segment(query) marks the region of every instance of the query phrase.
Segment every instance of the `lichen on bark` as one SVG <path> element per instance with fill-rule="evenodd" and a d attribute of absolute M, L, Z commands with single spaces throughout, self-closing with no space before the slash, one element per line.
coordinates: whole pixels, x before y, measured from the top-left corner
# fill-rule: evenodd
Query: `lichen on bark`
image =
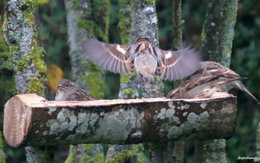
<path fill-rule="evenodd" d="M 6 1 L 7 15 L 5 26 L 5 33 L 8 44 L 11 48 L 10 49 L 10 53 L 12 54 L 13 62 L 16 72 L 15 71 L 16 88 L 18 93 L 24 93 L 31 92 L 36 93 L 40 95 L 44 95 L 45 89 L 44 85 L 46 78 L 45 79 L 46 71 L 46 67 L 44 62 L 43 57 L 45 53 L 43 49 L 39 46 L 37 42 L 38 36 L 36 23 L 34 19 L 34 14 L 38 4 L 34 1 L 28 0 L 27 1 L 23 0 L 24 1 Z"/>
<path fill-rule="evenodd" d="M 131 43 L 135 43 L 135 40 L 139 37 L 145 37 L 149 38 L 154 45 L 158 46 L 159 42 L 158 41 L 158 36 L 157 17 L 155 5 L 155 1 L 152 1 L 148 3 L 147 1 L 136 0 L 133 2 L 134 8 L 133 14 L 130 13 L 126 15 L 133 15 L 132 20 L 131 30 L 130 33 L 131 33 L 130 38 Z M 119 96 L 120 98 L 124 98 L 151 97 L 159 97 L 163 96 L 163 90 L 162 92 L 163 86 L 162 81 L 156 77 L 155 76 L 156 80 L 152 82 L 144 82 L 140 84 L 137 84 L 133 82 L 134 77 L 135 79 L 136 74 L 130 74 L 132 75 L 124 76 L 126 75 L 121 75 L 121 82 Z M 131 88 L 131 91 L 129 91 L 129 88 Z M 125 18 L 128 19 L 130 18 Z"/>
<path fill-rule="evenodd" d="M 150 39 L 153 44 L 157 46 L 159 45 L 158 36 L 157 17 L 156 11 L 155 2 L 154 0 L 149 1 L 135 0 L 134 3 L 135 6 L 134 9 L 133 19 L 131 31 L 131 43 L 134 43 L 137 37 L 146 37 Z"/>
<path fill-rule="evenodd" d="M 236 22 L 237 10 L 237 6 L 238 0 L 213 0 L 209 1 L 208 0 L 206 16 L 201 36 L 203 45 L 202 53 L 204 60 L 208 60 L 220 62 L 229 68 L 230 63 L 231 55 L 232 44 L 234 35 L 234 27 Z"/>
<path fill-rule="evenodd" d="M 2 107 L 4 106 L 4 102 L 8 100 L 11 96 L 15 94 L 16 90 L 15 89 L 14 70 L 12 62 L 12 55 L 9 50 L 10 49 L 5 39 L 4 32 L 3 33 L 4 25 L 4 21 L 6 21 L 6 16 L 4 8 L 4 1 L 0 1 L 0 46 L 0 93 L 1 91 L 0 98 L 0 107 Z"/>
<path fill-rule="evenodd" d="M 149 1 L 143 0 L 136 0 L 132 2 L 132 5 L 128 0 L 128 6 L 132 6 L 133 13 L 129 13 L 121 12 L 121 14 L 126 14 L 123 15 L 125 20 L 121 23 L 128 23 L 130 19 L 132 19 L 131 26 L 131 31 L 128 30 L 123 32 L 121 36 L 121 40 L 129 40 L 129 39 L 125 38 L 130 32 L 130 39 L 130 43 L 134 43 L 138 37 L 146 37 L 150 39 L 153 44 L 157 46 L 159 45 L 158 36 L 157 18 L 155 4 L 154 0 Z M 121 75 L 120 83 L 120 87 L 119 98 L 128 98 L 147 97 L 145 98 L 152 97 L 159 97 L 163 96 L 163 90 L 162 92 L 163 87 L 161 79 L 156 78 L 156 80 L 152 82 L 144 82 L 140 84 L 136 84 L 134 81 L 136 74 L 130 74 L 128 75 Z M 127 152 L 130 148 L 126 146 L 118 149 L 115 153 L 121 153 L 125 149 Z M 125 10 L 126 11 L 130 12 L 127 7 Z M 126 44 L 124 41 L 122 44 Z M 122 30 L 126 30 L 125 28 Z M 133 157 L 134 159 L 137 157 Z M 132 14 L 132 17 L 128 17 L 131 16 Z M 116 157 L 116 155 L 113 156 Z M 120 27 L 119 30 L 120 32 Z"/>
<path fill-rule="evenodd" d="M 9 47 L 9 52 L 12 59 L 12 65 L 14 69 L 16 88 L 17 93 L 36 93 L 42 96 L 45 96 L 46 68 L 43 58 L 45 51 L 39 46 L 37 41 L 38 39 L 37 25 L 35 21 L 35 17 L 34 15 L 38 5 L 37 1 L 31 0 L 5 0 L 6 13 L 4 25 L 4 32 L 7 43 Z M 29 162 L 40 161 L 45 160 L 50 158 L 48 154 L 36 148 L 37 147 L 26 147 L 27 155 L 27 161 Z"/>
<path fill-rule="evenodd" d="M 66 3 L 68 28 L 70 48 L 70 53 L 72 66 L 72 70 L 74 75 L 74 78 L 79 86 L 85 89 L 85 90 L 89 90 L 91 96 L 99 99 L 104 97 L 103 91 L 102 72 L 100 68 L 90 62 L 85 60 L 83 56 L 84 52 L 82 44 L 86 40 L 88 36 L 94 36 L 104 41 L 108 41 L 108 35 L 109 13 L 110 13 L 109 8 L 110 4 L 108 0 L 96 1 L 90 2 L 92 3 L 87 3 L 87 1 L 82 1 L 80 4 L 76 1 L 71 1 L 67 0 Z"/>

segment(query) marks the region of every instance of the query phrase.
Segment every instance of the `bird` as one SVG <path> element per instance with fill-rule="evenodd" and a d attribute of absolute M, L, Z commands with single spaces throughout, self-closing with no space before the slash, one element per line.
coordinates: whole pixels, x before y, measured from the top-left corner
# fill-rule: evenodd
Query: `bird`
<path fill-rule="evenodd" d="M 71 81 L 66 79 L 63 79 L 59 81 L 58 88 L 56 92 L 55 99 L 55 101 L 84 101 L 95 100 L 94 98 L 89 95 L 86 91 L 78 87 L 75 83 Z"/>
<path fill-rule="evenodd" d="M 183 47 L 177 51 L 167 50 L 163 50 L 153 45 L 149 39 L 145 37 L 138 37 L 135 44 L 124 45 L 107 43 L 101 42 L 94 38 L 90 38 L 83 44 L 84 50 L 84 55 L 86 59 L 91 61 L 98 65 L 107 70 L 115 73 L 124 74 L 136 72 L 138 77 L 146 81 L 150 80 L 154 80 L 154 75 L 160 76 L 163 80 L 173 80 L 182 79 L 195 72 L 198 68 L 200 61 L 200 56 L 197 50 L 189 46 Z"/>
<path fill-rule="evenodd" d="M 203 61 L 205 62 L 201 62 L 199 68 L 195 73 L 191 75 L 189 80 L 188 80 L 179 86 L 178 88 L 174 89 L 168 93 L 167 97 L 170 98 L 209 98 L 215 95 L 216 93 L 221 92 L 227 92 L 228 94 L 229 90 L 230 90 L 234 88 L 242 91 L 246 93 L 252 98 L 259 104 L 259 102 L 256 97 L 253 96 L 247 89 L 241 81 L 247 78 L 243 77 L 242 77 L 231 69 L 227 68 L 220 64 L 216 62 L 210 61 Z"/>

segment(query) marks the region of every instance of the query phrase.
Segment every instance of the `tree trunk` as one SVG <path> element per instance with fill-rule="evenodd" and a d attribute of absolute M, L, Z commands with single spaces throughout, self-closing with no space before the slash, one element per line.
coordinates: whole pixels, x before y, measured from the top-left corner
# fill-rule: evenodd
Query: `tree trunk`
<path fill-rule="evenodd" d="M 12 63 L 12 57 L 5 39 L 4 40 L 3 26 L 5 14 L 4 5 L 5 5 L 3 0 L 1 0 L 0 3 L 0 47 L 0 93 L 1 91 L 0 98 L 0 106 L 2 109 L 4 105 L 4 101 L 6 101 L 15 94 L 16 90 L 15 89 L 14 70 Z"/>
<path fill-rule="evenodd" d="M 140 160 L 138 156 L 142 148 L 142 144 L 136 145 L 122 145 L 110 144 L 108 147 L 106 158 L 106 163 L 119 162 L 137 162 L 138 158 Z M 119 13 L 119 18 L 118 29 L 119 35 L 121 42 L 121 44 L 129 44 L 130 42 L 130 38 L 132 18 L 133 10 L 132 12 L 133 7 L 130 0 L 120 0 L 119 3 L 120 8 Z M 130 91 L 131 87 L 130 88 L 127 84 L 125 85 L 124 81 L 133 75 L 129 74 L 123 74 L 119 77 L 121 78 L 120 82 L 120 86 L 119 99 L 121 99 L 136 98 L 138 95 L 134 93 L 134 91 Z M 137 87 L 132 86 L 132 88 L 137 94 Z"/>
<path fill-rule="evenodd" d="M 3 142 L 4 144 L 2 132 L 0 132 L 0 161 L 1 163 L 5 163 L 6 161 L 6 155 L 4 151 L 4 146 Z"/>
<path fill-rule="evenodd" d="M 237 12 L 237 8 L 238 0 L 209 0 L 207 4 L 207 9 L 206 16 L 203 29 L 201 36 L 202 41 L 203 45 L 202 51 L 203 59 L 212 61 L 221 62 L 224 66 L 229 67 L 230 63 L 231 57 L 232 44 L 234 35 L 234 28 L 236 21 Z"/>
<path fill-rule="evenodd" d="M 156 12 L 155 1 L 156 0 L 150 1 L 135 0 L 133 8 L 135 9 L 134 11 L 131 32 L 131 43 L 134 43 L 138 37 L 146 37 L 150 39 L 153 44 L 157 46 L 159 45 L 158 36 L 157 16 Z M 161 79 L 157 78 L 152 82 L 144 82 L 140 84 L 136 85 L 133 81 L 133 75 L 121 76 L 120 94 L 121 98 L 127 98 L 146 97 L 144 98 L 153 97 L 163 97 L 163 84 Z M 171 152 L 172 150 L 166 143 L 163 148 L 157 148 L 155 144 L 150 145 L 146 145 L 145 147 L 146 152 L 144 152 L 149 154 L 149 159 L 153 162 L 157 162 L 170 161 L 172 157 L 171 156 Z M 149 146 L 154 148 L 146 148 Z"/>
<path fill-rule="evenodd" d="M 257 130 L 256 137 L 256 157 L 259 159 L 254 161 L 260 161 L 260 122 L 258 122 Z"/>
<path fill-rule="evenodd" d="M 100 68 L 92 63 L 88 61 L 84 61 L 84 50 L 82 43 L 84 43 L 89 36 L 95 36 L 100 39 L 104 41 L 108 41 L 108 31 L 109 9 L 109 0 L 95 1 L 89 3 L 85 0 L 80 1 L 81 3 L 71 0 L 66 0 L 65 4 L 67 12 L 67 19 L 68 31 L 70 50 L 69 54 L 71 59 L 72 71 L 74 76 L 73 77 L 77 84 L 82 88 L 89 91 L 90 95 L 98 99 L 105 97 L 103 91 L 102 73 Z M 77 160 L 77 162 L 95 161 L 99 161 L 104 162 L 104 157 L 103 146 L 100 144 L 82 144 L 75 146 L 71 145 L 69 157 L 67 158 L 66 162 L 69 162 L 71 160 Z"/>
<path fill-rule="evenodd" d="M 178 49 L 181 47 L 182 41 L 182 26 L 183 22 L 182 18 L 181 13 L 182 0 L 173 0 L 173 13 L 172 17 L 174 18 L 172 20 L 173 24 L 173 47 L 174 49 Z M 185 143 L 185 141 L 181 140 L 179 140 L 174 142 L 173 157 L 173 162 L 176 163 L 183 163 L 184 161 Z M 175 89 L 182 81 L 182 80 L 180 81 L 175 81 L 174 84 Z"/>
<path fill-rule="evenodd" d="M 175 49 L 179 49 L 181 47 L 182 41 L 182 25 L 184 22 L 182 19 L 181 8 L 182 4 L 182 0 L 173 0 L 173 16 L 172 14 L 173 20 L 172 18 L 173 26 L 173 48 Z"/>
<path fill-rule="evenodd" d="M 15 77 L 16 87 L 17 93 L 36 93 L 43 96 L 45 95 L 46 67 L 44 62 L 43 57 L 45 53 L 44 49 L 38 45 L 38 36 L 37 27 L 34 14 L 37 7 L 37 1 L 32 1 L 6 0 L 6 12 L 5 33 L 5 37 L 7 40 L 12 57 L 14 70 L 15 70 Z M 39 148 L 29 146 L 24 148 L 27 152 L 27 162 L 42 162 L 46 160 L 50 160 L 50 156 L 44 151 Z"/>
<path fill-rule="evenodd" d="M 9 52 L 9 48 L 4 38 L 3 27 L 5 12 L 4 8 L 5 2 L 6 1 L 2 0 L 0 2 L 0 93 L 1 91 L 0 98 L 0 108 L 3 108 L 4 106 L 4 101 L 7 101 L 11 96 L 15 94 L 15 87 L 14 76 L 14 72 L 12 64 L 12 58 L 10 53 Z M 0 162 L 6 162 L 6 156 L 4 151 L 4 147 L 2 133 L 1 131 L 0 136 L 1 134 L 0 141 Z M 4 125 L 2 123 L 2 117 L 3 112 L 1 112 L 0 118 L 1 116 L 1 121 L 0 125 Z"/>
<path fill-rule="evenodd" d="M 203 30 L 201 35 L 203 44 L 202 52 L 204 60 L 209 60 L 219 62 L 221 62 L 224 66 L 229 67 L 230 63 L 231 55 L 232 43 L 234 35 L 234 26 L 236 22 L 237 6 L 237 0 L 210 0 L 207 4 L 207 10 Z M 216 140 L 201 141 L 196 143 L 195 148 L 196 162 L 200 163 L 203 162 L 223 162 L 223 163 L 227 162 L 226 153 L 225 151 L 226 143 L 225 139 L 220 139 Z"/>
<path fill-rule="evenodd" d="M 80 4 L 72 0 L 66 0 L 65 4 L 67 12 L 67 20 L 69 40 L 70 50 L 69 54 L 71 59 L 72 71 L 74 76 L 73 77 L 79 86 L 89 91 L 90 95 L 98 99 L 104 98 L 103 90 L 102 75 L 101 69 L 97 66 L 90 62 L 85 60 L 83 56 L 84 54 L 84 49 L 82 45 L 86 40 L 88 36 L 94 36 L 104 41 L 108 41 L 108 30 L 109 8 L 109 0 L 98 1 L 94 1 L 88 5 L 87 0 L 82 0 Z M 102 13 L 101 15 L 97 13 Z"/>

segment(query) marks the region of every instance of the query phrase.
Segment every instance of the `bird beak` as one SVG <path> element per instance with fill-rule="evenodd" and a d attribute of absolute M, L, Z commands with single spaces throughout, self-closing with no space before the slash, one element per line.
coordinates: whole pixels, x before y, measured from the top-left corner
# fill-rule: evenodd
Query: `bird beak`
<path fill-rule="evenodd" d="M 145 48 L 145 44 L 142 43 L 139 49 L 139 51 L 143 51 Z"/>
<path fill-rule="evenodd" d="M 57 85 L 59 86 L 56 88 L 61 90 L 62 88 L 62 86 L 61 85 Z"/>

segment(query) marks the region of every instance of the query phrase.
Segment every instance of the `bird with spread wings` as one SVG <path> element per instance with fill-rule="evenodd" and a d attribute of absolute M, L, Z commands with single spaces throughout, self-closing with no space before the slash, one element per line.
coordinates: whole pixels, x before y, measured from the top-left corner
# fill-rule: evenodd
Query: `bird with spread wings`
<path fill-rule="evenodd" d="M 148 38 L 138 38 L 135 44 L 124 45 L 105 43 L 93 38 L 90 38 L 83 44 L 86 58 L 91 61 L 105 69 L 115 73 L 125 74 L 135 72 L 143 79 L 149 80 L 153 80 L 155 75 L 159 76 L 165 80 L 175 80 L 184 78 L 190 75 L 196 71 L 198 67 L 200 61 L 200 57 L 198 53 L 195 49 L 188 46 L 180 49 L 176 51 L 167 50 L 163 50 L 155 46 L 151 42 Z"/>

